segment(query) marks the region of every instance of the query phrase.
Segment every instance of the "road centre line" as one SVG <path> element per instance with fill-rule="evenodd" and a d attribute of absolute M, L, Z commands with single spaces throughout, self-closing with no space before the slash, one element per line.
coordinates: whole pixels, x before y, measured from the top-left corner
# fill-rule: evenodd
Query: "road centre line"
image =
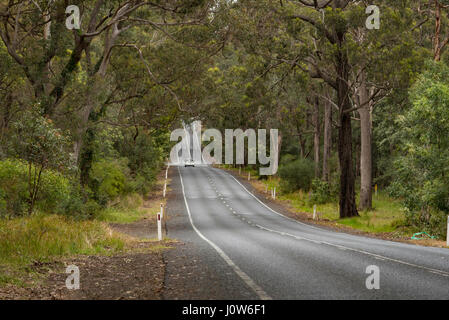
<path fill-rule="evenodd" d="M 198 235 L 201 238 L 214 248 L 217 252 L 234 271 L 244 282 L 250 288 L 258 295 L 260 299 L 265 300 L 271 300 L 272 298 L 259 286 L 243 271 L 234 263 L 224 251 L 213 242 L 207 238 L 198 230 L 193 221 L 189 206 L 187 200 L 185 193 L 185 189 L 181 173 L 178 166 L 178 171 L 180 178 L 182 189 L 184 201 L 191 225 L 194 230 Z"/>
<path fill-rule="evenodd" d="M 304 240 L 310 242 L 321 244 L 325 244 L 342 250 L 346 250 L 355 252 L 370 256 L 380 260 L 386 260 L 397 263 L 424 270 L 447 277 L 449 277 L 449 272 L 424 266 L 419 265 L 396 259 L 388 257 L 362 250 L 348 247 L 332 243 L 325 241 L 318 241 L 294 235 L 288 233 L 275 230 L 267 228 L 257 224 L 253 224 L 260 229 L 267 231 L 294 238 L 300 240 Z M 308 227 L 322 231 L 324 230 L 298 221 L 288 217 L 282 214 L 277 212 L 268 206 L 259 199 L 244 186 L 234 177 L 228 173 L 223 172 L 233 178 L 244 190 L 270 211 L 282 217 Z"/>

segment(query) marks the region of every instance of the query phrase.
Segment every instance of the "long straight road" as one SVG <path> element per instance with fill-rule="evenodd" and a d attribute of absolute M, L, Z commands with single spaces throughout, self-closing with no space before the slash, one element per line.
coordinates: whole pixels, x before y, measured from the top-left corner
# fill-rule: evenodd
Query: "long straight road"
<path fill-rule="evenodd" d="M 207 257 L 200 263 L 211 264 L 210 268 L 221 274 L 226 274 L 226 279 L 220 280 L 220 274 L 215 281 L 224 281 L 230 296 L 219 296 L 225 299 L 255 298 L 262 299 L 449 299 L 449 249 L 424 247 L 334 232 L 293 220 L 276 212 L 267 206 L 231 175 L 219 169 L 204 166 L 192 168 L 172 168 L 174 190 L 178 193 L 178 202 L 182 201 L 182 222 L 172 229 L 168 224 L 168 236 L 192 242 L 201 247 L 201 254 Z M 366 285 L 366 279 L 371 275 L 366 273 L 367 267 L 374 265 L 380 269 L 380 288 L 369 290 Z"/>

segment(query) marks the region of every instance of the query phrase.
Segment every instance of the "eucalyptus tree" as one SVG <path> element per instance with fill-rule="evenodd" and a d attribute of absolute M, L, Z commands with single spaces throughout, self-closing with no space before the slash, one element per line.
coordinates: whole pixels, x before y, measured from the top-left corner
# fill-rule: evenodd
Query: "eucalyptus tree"
<path fill-rule="evenodd" d="M 219 32 L 208 27 L 213 21 L 213 12 L 218 10 L 217 1 L 208 0 L 170 1 L 114 1 L 92 0 L 70 2 L 80 9 L 80 25 L 69 31 L 66 26 L 68 1 L 0 1 L 0 36 L 8 53 L 22 71 L 32 92 L 32 98 L 37 99 L 42 107 L 44 116 L 57 119 L 60 124 L 71 128 L 74 145 L 73 160 L 80 164 L 82 181 L 86 180 L 92 158 L 90 144 L 93 139 L 95 123 L 106 114 L 107 106 L 118 100 L 127 101 L 153 93 L 156 86 L 160 96 L 169 97 L 165 102 L 182 110 L 189 102 L 183 84 L 173 84 L 180 70 L 172 70 L 172 75 L 159 79 L 157 68 L 170 70 L 174 66 L 162 63 L 154 67 L 146 55 L 150 55 L 156 48 L 150 47 L 156 43 L 183 43 L 188 47 L 204 51 L 208 53 L 222 46 Z M 139 78 L 143 71 L 149 88 L 143 88 L 132 97 L 125 94 L 124 88 L 117 85 L 115 76 L 124 77 Z M 123 70 L 115 69 L 112 75 L 110 66 L 115 55 L 127 55 L 138 68 L 139 76 L 132 75 Z M 170 50 L 176 50 L 184 56 L 177 60 L 187 62 L 189 54 L 177 47 L 172 46 Z M 212 35 L 217 36 L 215 42 L 209 41 Z M 176 52 L 167 50 L 166 53 L 176 56 Z M 180 92 L 176 92 L 172 85 L 176 85 Z M 184 75 L 189 68 L 182 67 Z"/>
<path fill-rule="evenodd" d="M 377 1 L 382 17 L 380 29 L 366 30 L 368 15 L 366 11 L 368 4 L 364 1 L 334 0 L 317 0 L 263 1 L 241 0 L 236 5 L 239 9 L 234 11 L 240 28 L 239 35 L 248 51 L 253 51 L 266 59 L 268 73 L 288 65 L 291 71 L 300 70 L 311 78 L 324 84 L 323 88 L 328 88 L 335 91 L 335 95 L 328 91 L 316 92 L 315 86 L 309 86 L 305 93 L 317 95 L 337 112 L 338 116 L 336 126 L 338 130 L 338 151 L 340 166 L 340 216 L 344 218 L 358 215 L 355 196 L 355 183 L 356 177 L 354 172 L 352 123 L 355 113 L 360 109 L 363 116 L 364 132 L 368 132 L 365 125 L 371 116 L 361 108 L 371 105 L 389 93 L 392 86 L 408 72 L 412 63 L 406 60 L 415 54 L 410 32 L 419 28 L 420 23 L 409 7 L 414 1 L 403 1 L 392 3 L 385 1 Z M 370 207 L 371 187 L 371 167 L 364 162 L 364 173 L 369 172 L 363 179 L 363 194 L 368 196 L 367 206 Z M 364 159 L 372 157 L 367 146 L 371 144 L 370 139 L 364 139 Z M 361 103 L 359 93 L 363 91 L 364 95 Z M 331 113 L 327 112 L 327 122 L 329 130 L 329 117 Z M 398 71 L 398 61 L 401 67 Z M 328 134 L 325 141 L 329 141 Z"/>

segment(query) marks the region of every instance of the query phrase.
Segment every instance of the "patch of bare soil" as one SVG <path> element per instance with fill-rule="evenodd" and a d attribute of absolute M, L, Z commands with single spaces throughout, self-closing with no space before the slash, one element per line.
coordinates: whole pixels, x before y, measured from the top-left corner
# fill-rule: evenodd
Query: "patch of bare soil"
<path fill-rule="evenodd" d="M 97 299 L 101 300 L 140 299 L 148 299 L 155 300 L 160 299 L 164 283 L 165 267 L 161 248 L 157 242 L 135 242 L 131 252 L 113 256 L 78 256 L 73 258 L 45 264 L 35 263 L 29 267 L 32 272 L 39 275 L 44 279 L 40 284 L 29 287 L 8 286 L 0 289 L 0 300 L 88 300 Z M 70 290 L 66 288 L 66 280 L 68 276 L 65 272 L 67 265 L 76 265 L 80 271 L 80 290 Z"/>
<path fill-rule="evenodd" d="M 163 256 L 163 250 L 171 246 L 170 241 L 160 242 L 148 240 L 156 238 L 157 232 L 157 223 L 151 214 L 141 220 L 131 224 L 109 224 L 114 231 L 124 234 L 127 239 L 126 251 L 122 254 L 111 256 L 79 256 L 61 259 L 50 263 L 44 263 L 36 262 L 28 268 L 28 279 L 23 279 L 29 286 L 19 286 L 9 285 L 5 287 L 0 287 L 0 300 L 119 300 L 123 299 L 132 300 L 157 300 L 162 299 L 162 291 L 164 286 L 165 270 L 165 264 Z M 68 265 L 76 265 L 80 271 L 80 290 L 69 290 L 66 286 L 66 280 L 69 275 L 65 273 Z M 153 208 L 156 203 L 164 202 L 162 198 L 162 188 L 159 183 L 155 191 L 145 202 L 144 208 Z M 42 279 L 36 282 L 36 278 Z"/>

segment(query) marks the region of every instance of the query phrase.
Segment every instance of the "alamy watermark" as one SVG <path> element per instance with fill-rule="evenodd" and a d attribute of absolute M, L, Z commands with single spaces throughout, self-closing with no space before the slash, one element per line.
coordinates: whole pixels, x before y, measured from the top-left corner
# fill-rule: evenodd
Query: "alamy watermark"
<path fill-rule="evenodd" d="M 69 5 L 66 9 L 66 14 L 70 14 L 69 15 L 66 20 L 66 28 L 70 30 L 77 29 L 78 31 L 81 27 L 80 22 L 80 10 L 78 6 L 74 5 Z"/>
<path fill-rule="evenodd" d="M 374 29 L 380 29 L 380 10 L 378 6 L 374 5 L 369 5 L 366 9 L 365 13 L 369 15 L 367 19 L 365 24 L 367 29 L 371 30 Z"/>
<path fill-rule="evenodd" d="M 69 275 L 66 279 L 66 288 L 69 290 L 79 290 L 80 288 L 80 272 L 79 268 L 75 265 L 69 265 L 66 269 L 66 274 L 70 274 Z"/>
<path fill-rule="evenodd" d="M 266 129 L 261 129 L 257 130 L 251 129 L 244 131 L 241 129 L 225 129 L 224 146 L 225 151 L 224 160 L 224 164 L 245 164 L 245 138 L 247 141 L 247 147 L 246 151 L 247 159 L 247 164 L 253 165 L 258 163 L 262 166 L 259 170 L 259 175 L 273 175 L 277 173 L 279 157 L 279 136 L 278 129 L 270 129 L 268 138 Z M 194 163 L 211 165 L 216 164 L 223 164 L 223 137 L 222 132 L 216 129 L 207 129 L 202 134 L 202 128 L 201 121 L 196 121 L 189 126 L 179 129 L 174 130 L 171 134 L 170 141 L 178 141 L 181 137 L 181 141 L 172 148 L 170 155 L 170 161 L 171 165 L 182 165 L 185 161 L 192 160 Z M 269 140 L 269 156 L 267 156 L 267 140 Z M 211 142 L 203 148 L 202 147 L 202 142 Z"/>
<path fill-rule="evenodd" d="M 365 13 L 369 15 L 366 20 L 365 25 L 367 29 L 371 30 L 376 29 L 380 29 L 380 8 L 376 5 L 369 5 L 366 9 Z M 70 14 L 69 15 L 66 20 L 66 25 L 67 29 L 72 30 L 74 29 L 79 30 L 81 27 L 80 22 L 80 8 L 76 5 L 69 5 L 66 9 L 66 14 Z"/>
<path fill-rule="evenodd" d="M 379 290 L 380 288 L 380 268 L 375 265 L 371 265 L 366 268 L 366 274 L 369 274 L 365 282 L 366 288 L 369 290 L 374 290 L 372 289 Z"/>

